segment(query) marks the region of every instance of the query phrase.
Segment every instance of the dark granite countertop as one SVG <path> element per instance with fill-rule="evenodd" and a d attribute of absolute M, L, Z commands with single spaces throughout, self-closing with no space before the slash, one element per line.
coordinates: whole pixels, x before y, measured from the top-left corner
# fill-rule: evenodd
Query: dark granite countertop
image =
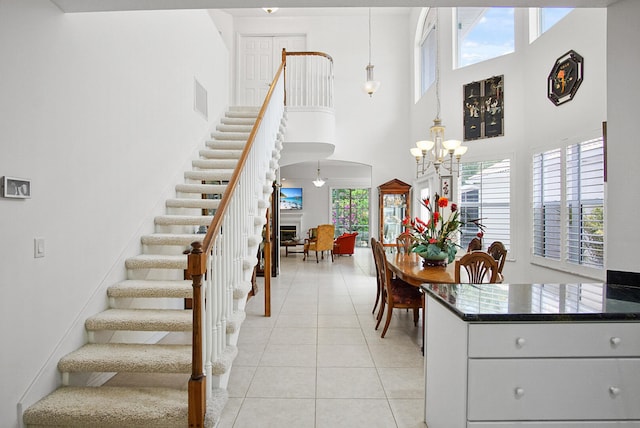
<path fill-rule="evenodd" d="M 435 298 L 464 321 L 492 322 L 509 321 L 544 321 L 548 322 L 597 321 L 640 321 L 640 286 L 596 283 L 578 283 L 574 284 L 427 284 L 420 286 L 424 291 Z"/>

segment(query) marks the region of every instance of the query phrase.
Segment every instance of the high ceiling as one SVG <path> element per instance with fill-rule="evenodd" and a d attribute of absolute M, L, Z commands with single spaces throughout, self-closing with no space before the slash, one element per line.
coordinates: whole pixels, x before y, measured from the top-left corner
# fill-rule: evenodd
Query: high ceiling
<path fill-rule="evenodd" d="M 176 9 L 258 9 L 266 6 L 284 8 L 339 8 L 362 7 L 417 7 L 494 6 L 536 7 L 550 7 L 554 6 L 571 7 L 606 7 L 617 0 L 276 0 L 272 3 L 268 3 L 263 0 L 51 0 L 65 12 L 117 11 L 122 10 L 153 10 Z"/>

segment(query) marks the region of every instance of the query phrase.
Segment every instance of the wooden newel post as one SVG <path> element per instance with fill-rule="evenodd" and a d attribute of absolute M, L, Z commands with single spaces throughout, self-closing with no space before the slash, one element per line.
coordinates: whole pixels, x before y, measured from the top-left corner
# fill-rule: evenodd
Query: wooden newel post
<path fill-rule="evenodd" d="M 192 249 L 188 256 L 188 273 L 193 281 L 193 306 L 192 311 L 193 317 L 192 340 L 192 373 L 188 385 L 188 417 L 189 427 L 204 427 L 204 420 L 206 409 L 206 378 L 203 371 L 202 314 L 202 307 L 203 303 L 201 297 L 202 278 L 206 271 L 207 263 L 207 255 L 202 251 L 202 242 L 193 242 Z"/>

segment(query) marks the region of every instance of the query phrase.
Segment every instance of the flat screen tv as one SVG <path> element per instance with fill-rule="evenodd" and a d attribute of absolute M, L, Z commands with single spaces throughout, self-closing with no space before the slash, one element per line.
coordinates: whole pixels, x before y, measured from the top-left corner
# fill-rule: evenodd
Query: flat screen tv
<path fill-rule="evenodd" d="M 280 210 L 302 210 L 303 205 L 302 194 L 302 188 L 296 187 L 288 188 L 280 188 Z"/>

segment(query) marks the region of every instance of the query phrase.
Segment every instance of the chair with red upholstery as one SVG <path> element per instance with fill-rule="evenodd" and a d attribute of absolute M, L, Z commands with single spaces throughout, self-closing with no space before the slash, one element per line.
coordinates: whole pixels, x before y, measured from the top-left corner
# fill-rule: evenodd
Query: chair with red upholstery
<path fill-rule="evenodd" d="M 358 232 L 349 233 L 345 232 L 334 240 L 333 255 L 353 255 L 355 247 L 356 237 L 358 234 Z"/>

